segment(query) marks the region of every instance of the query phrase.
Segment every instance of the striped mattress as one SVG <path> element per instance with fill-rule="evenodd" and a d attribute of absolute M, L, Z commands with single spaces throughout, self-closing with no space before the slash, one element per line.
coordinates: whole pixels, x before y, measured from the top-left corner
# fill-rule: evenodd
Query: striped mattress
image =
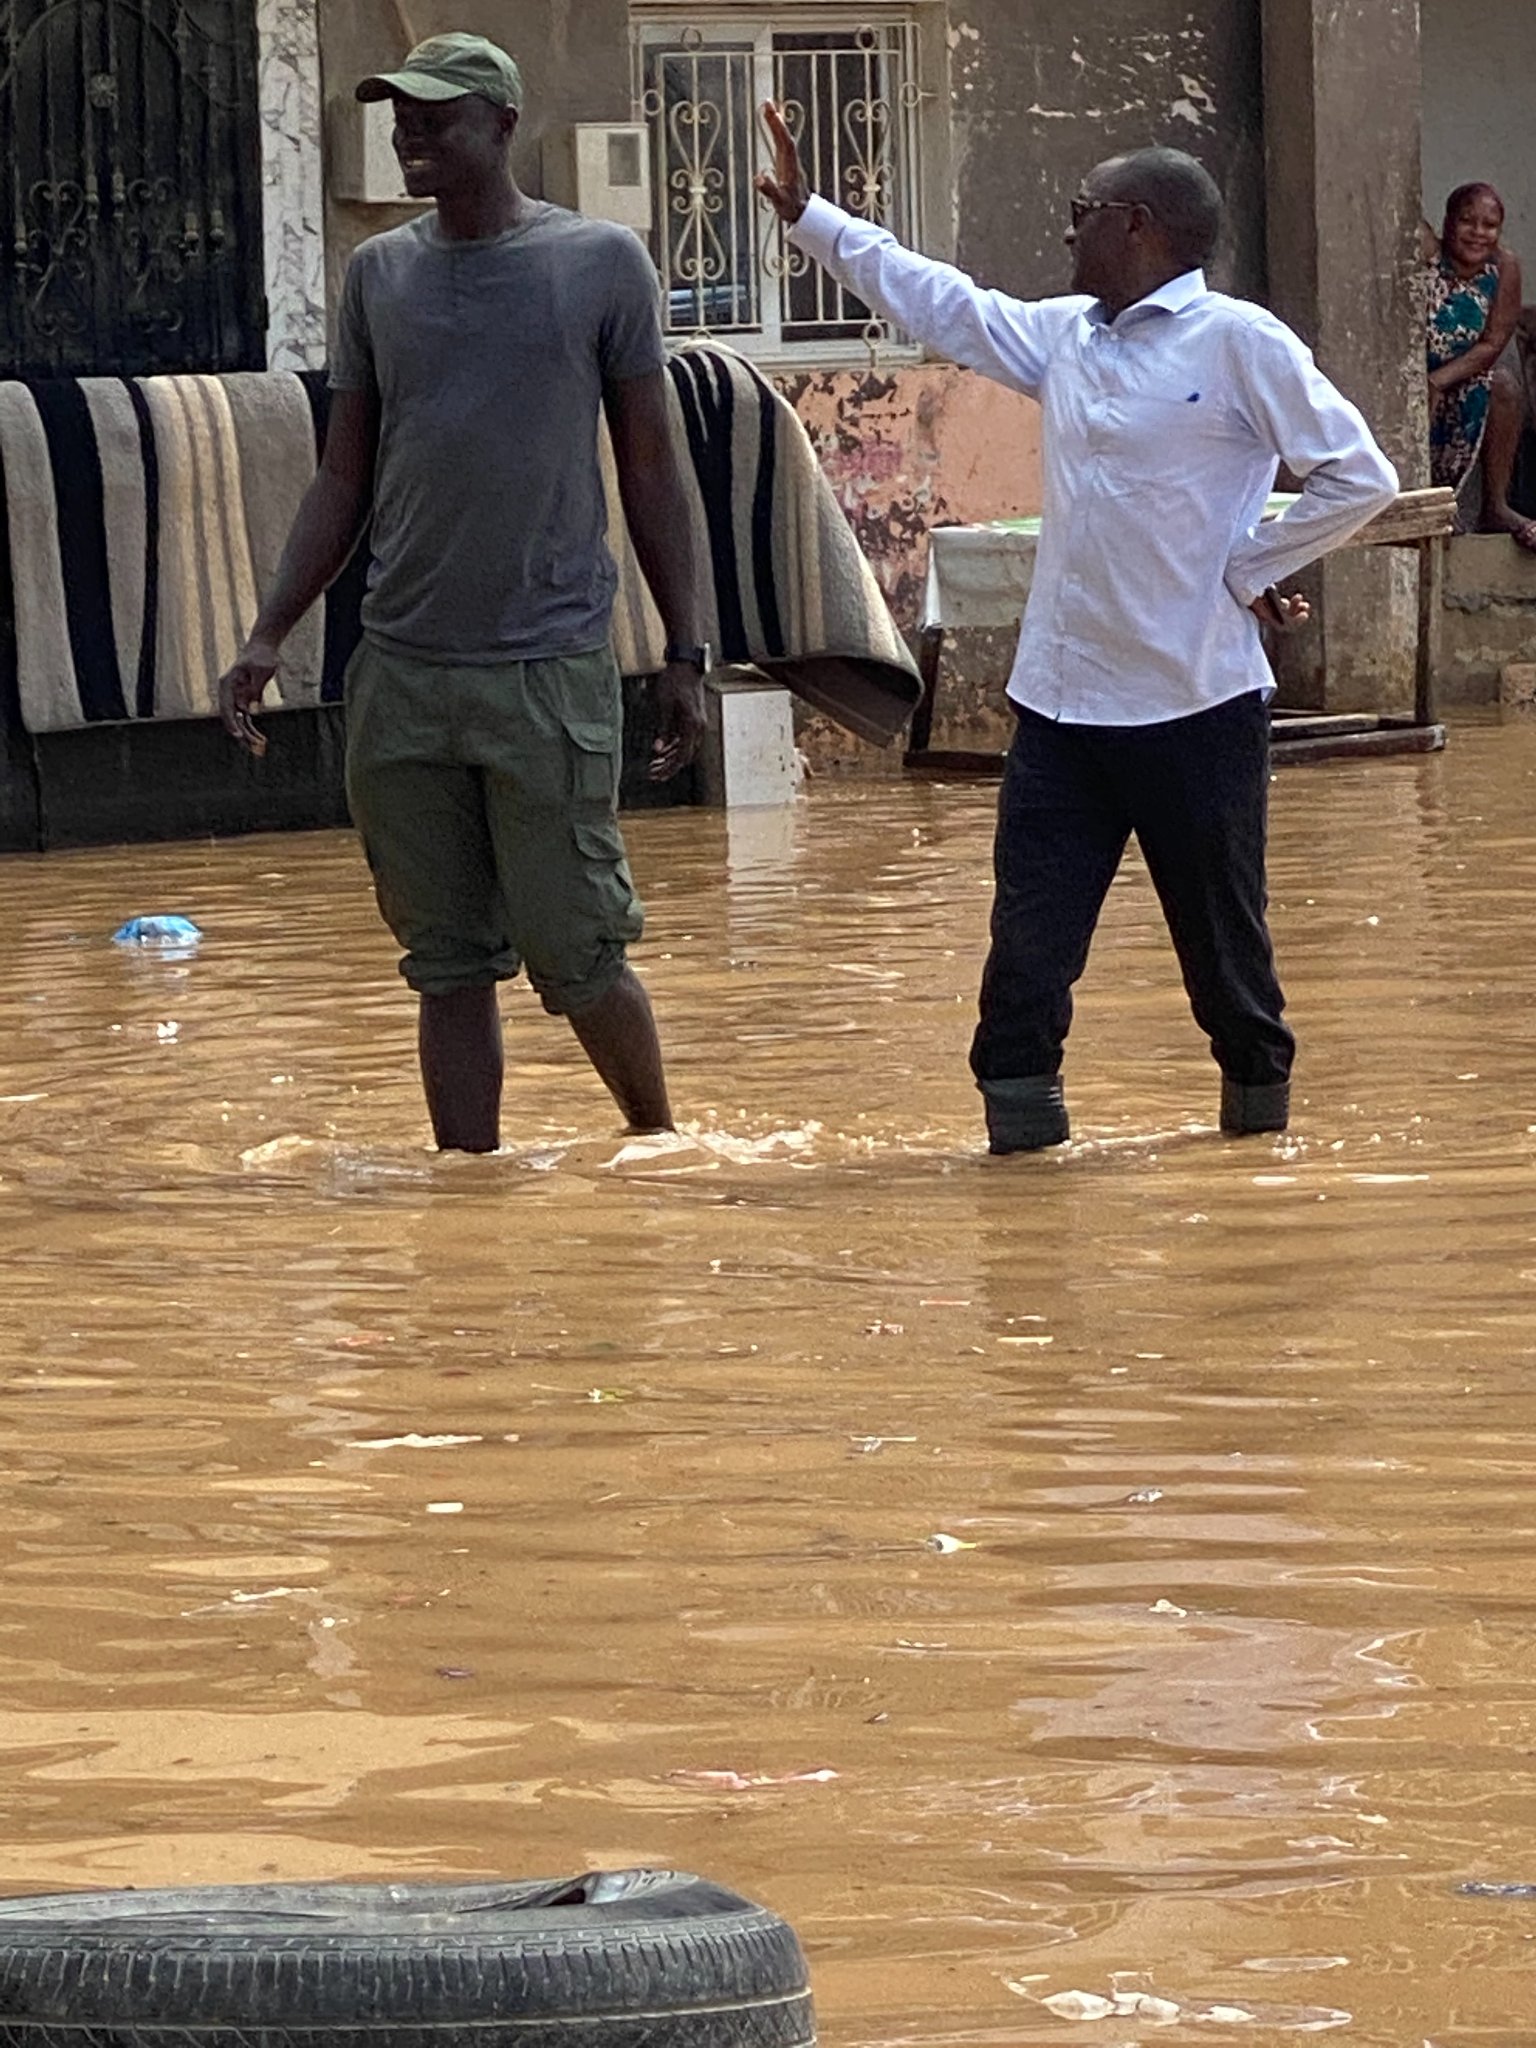
<path fill-rule="evenodd" d="M 321 373 L 248 373 L 0 382 L 0 446 L 22 724 L 38 733 L 115 720 L 214 716 L 216 681 L 244 641 L 322 447 L 329 396 Z M 758 666 L 854 732 L 883 743 L 900 731 L 921 693 L 915 666 L 793 408 L 745 361 L 723 347 L 687 346 L 669 361 L 668 389 L 710 639 L 720 661 Z M 289 638 L 275 691 L 283 706 L 339 699 L 347 661 L 358 640 L 367 537 L 350 567 Z M 624 525 L 606 432 L 599 445 L 620 584 L 612 630 L 624 673 L 643 676 L 661 667 L 664 634 Z"/>

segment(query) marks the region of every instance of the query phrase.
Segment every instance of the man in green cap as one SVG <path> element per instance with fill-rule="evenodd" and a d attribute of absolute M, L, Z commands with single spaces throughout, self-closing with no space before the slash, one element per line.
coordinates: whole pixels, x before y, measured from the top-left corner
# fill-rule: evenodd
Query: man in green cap
<path fill-rule="evenodd" d="M 620 683 L 608 640 L 615 582 L 598 454 L 598 411 L 606 412 L 629 531 L 668 632 L 667 664 L 654 684 L 659 728 L 650 774 L 664 780 L 691 760 L 702 732 L 708 649 L 699 645 L 689 519 L 667 422 L 658 277 L 643 244 L 627 230 L 528 198 L 513 181 L 508 152 L 524 96 L 517 64 L 483 37 L 453 32 L 419 43 L 398 71 L 363 79 L 357 97 L 394 102 L 394 144 L 408 192 L 436 209 L 360 245 L 347 270 L 331 377 L 333 400 L 324 454 L 250 638 L 219 686 L 222 717 L 232 737 L 261 752 L 253 714 L 278 667 L 282 641 L 345 564 L 372 509 L 372 553 L 360 646 L 347 675 L 348 794 L 386 920 L 405 951 L 400 970 L 420 998 L 419 1049 L 427 1102 L 439 1147 L 479 1152 L 498 1146 L 503 1059 L 496 985 L 525 967 L 547 1010 L 564 1015 L 634 1131 L 671 1128 L 672 1119 L 650 1002 L 625 957 L 642 926 L 616 818 L 621 739 Z"/>

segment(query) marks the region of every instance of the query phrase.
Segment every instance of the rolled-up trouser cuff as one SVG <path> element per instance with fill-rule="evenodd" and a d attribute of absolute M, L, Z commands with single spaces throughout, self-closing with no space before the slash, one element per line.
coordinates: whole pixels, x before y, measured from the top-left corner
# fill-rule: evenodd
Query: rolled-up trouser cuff
<path fill-rule="evenodd" d="M 1060 1075 L 1038 1075 L 1025 1077 L 981 1080 L 978 1084 L 984 1100 L 990 1152 L 998 1154 L 1037 1150 L 1064 1143 L 1071 1134 Z"/>
<path fill-rule="evenodd" d="M 1220 1120 L 1222 1132 L 1233 1135 L 1277 1133 L 1287 1129 L 1289 1108 L 1289 1083 L 1243 1084 L 1224 1076 L 1222 1082 Z"/>
<path fill-rule="evenodd" d="M 574 1017 L 589 1008 L 608 994 L 624 972 L 627 964 L 627 955 L 623 944 L 604 949 L 603 956 L 590 975 L 580 981 L 545 982 L 541 977 L 533 982 L 544 1011 L 553 1016 Z"/>

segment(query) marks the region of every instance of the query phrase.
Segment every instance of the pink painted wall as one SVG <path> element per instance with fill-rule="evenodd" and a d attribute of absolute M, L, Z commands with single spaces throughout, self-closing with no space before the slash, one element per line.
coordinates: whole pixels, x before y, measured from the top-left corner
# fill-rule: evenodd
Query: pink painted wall
<path fill-rule="evenodd" d="M 942 362 L 867 371 L 832 370 L 782 374 L 776 379 L 807 428 L 832 487 L 856 532 L 903 631 L 913 631 L 919 616 L 928 531 L 937 524 L 1026 516 L 1040 511 L 1040 416 L 1036 404 L 966 370 Z"/>

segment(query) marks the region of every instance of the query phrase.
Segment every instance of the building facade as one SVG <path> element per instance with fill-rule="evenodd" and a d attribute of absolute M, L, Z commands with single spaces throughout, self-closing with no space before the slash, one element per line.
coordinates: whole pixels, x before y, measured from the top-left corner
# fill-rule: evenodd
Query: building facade
<path fill-rule="evenodd" d="M 359 240 L 405 217 L 383 133 L 350 96 L 357 76 L 396 63 L 413 40 L 451 27 L 479 30 L 516 52 L 528 83 L 516 167 L 528 191 L 597 203 L 647 230 L 674 334 L 711 334 L 756 357 L 794 400 L 904 627 L 916 622 L 926 530 L 938 521 L 1021 515 L 1039 508 L 1038 424 L 1033 407 L 917 350 L 788 251 L 749 186 L 761 149 L 754 109 L 770 93 L 788 104 L 820 188 L 991 283 L 1027 295 L 1063 288 L 1067 205 L 1087 168 L 1110 153 L 1158 140 L 1190 148 L 1226 186 L 1232 222 L 1215 281 L 1268 302 L 1313 342 L 1326 369 L 1361 403 L 1408 485 L 1423 481 L 1423 358 L 1412 288 L 1424 132 L 1440 179 L 1502 133 L 1514 184 L 1530 173 L 1513 110 L 1463 134 L 1456 109 L 1477 97 L 1461 22 L 1469 5 L 1535 69 L 1536 30 L 1536 0 L 1422 0 L 1379 0 L 715 0 L 0 0 L 0 109 L 14 138 L 3 197 L 11 263 L 0 275 L 0 375 L 321 365 L 345 261 Z M 1288 654 L 1296 702 L 1391 703 L 1407 690 L 1414 605 L 1390 561 L 1355 555 L 1316 574 L 1321 628 Z M 986 689 L 960 678 L 959 717 L 984 725 Z"/>

